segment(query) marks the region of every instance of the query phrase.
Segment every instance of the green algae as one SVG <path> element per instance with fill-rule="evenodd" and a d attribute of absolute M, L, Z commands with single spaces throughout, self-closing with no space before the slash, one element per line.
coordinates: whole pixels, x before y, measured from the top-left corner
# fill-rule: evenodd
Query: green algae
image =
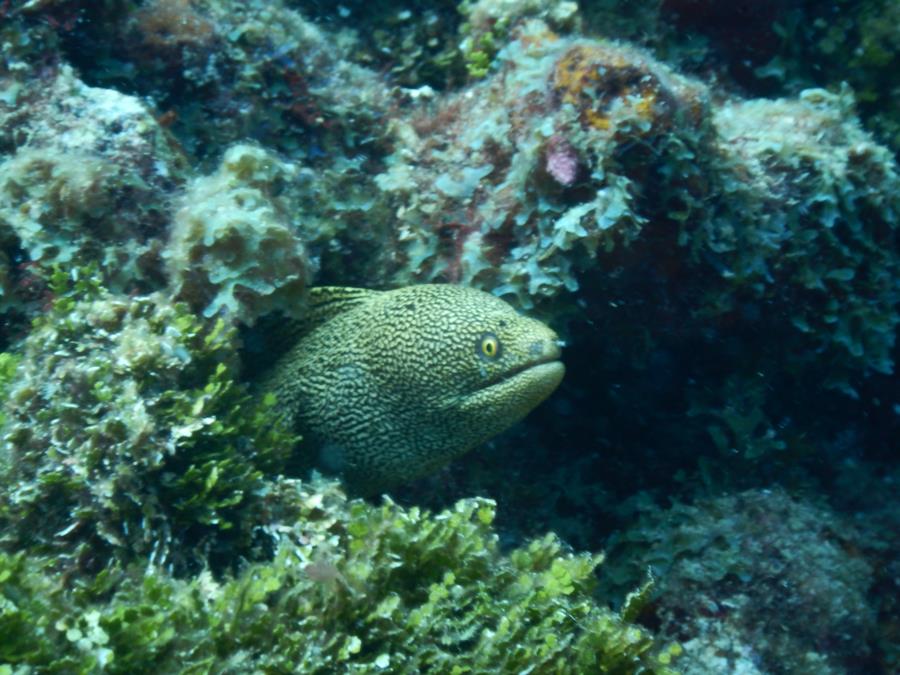
<path fill-rule="evenodd" d="M 281 483 L 282 497 L 294 504 L 296 520 L 280 525 L 280 543 L 272 561 L 250 565 L 234 576 L 218 580 L 206 573 L 184 582 L 157 570 L 150 574 L 118 569 L 66 589 L 44 559 L 0 553 L 0 626 L 6 637 L 0 651 L 0 663 L 80 672 L 145 672 L 149 670 L 188 672 L 419 672 L 474 673 L 478 672 L 635 673 L 670 675 L 679 647 L 657 645 L 645 631 L 591 599 L 600 556 L 568 553 L 552 534 L 501 555 L 492 526 L 494 503 L 484 499 L 467 499 L 438 514 L 402 508 L 386 499 L 380 506 L 347 500 L 334 483 Z"/>
<path fill-rule="evenodd" d="M 264 475 L 278 472 L 297 440 L 278 426 L 270 399 L 254 403 L 245 385 L 236 382 L 238 364 L 233 331 L 220 320 L 202 321 L 191 314 L 185 305 L 173 303 L 158 295 L 121 297 L 104 290 L 90 270 L 77 269 L 70 273 L 57 271 L 50 286 L 57 297 L 51 309 L 37 322 L 21 347 L 21 364 L 7 390 L 0 460 L 5 487 L 0 503 L 4 546 L 48 553 L 62 551 L 72 567 L 99 570 L 117 559 L 128 561 L 140 558 L 174 570 L 196 569 L 216 560 L 227 566 L 239 554 L 254 556 L 256 522 L 267 490 Z"/>

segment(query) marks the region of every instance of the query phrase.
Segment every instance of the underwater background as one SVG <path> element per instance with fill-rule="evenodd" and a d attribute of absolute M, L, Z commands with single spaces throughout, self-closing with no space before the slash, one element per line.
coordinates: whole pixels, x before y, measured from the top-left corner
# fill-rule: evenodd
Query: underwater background
<path fill-rule="evenodd" d="M 900 389 L 896 376 L 900 314 L 900 75 L 900 4 L 895 0 L 589 1 L 0 0 L 0 673 L 731 673 L 886 674 L 900 672 Z M 311 319 L 311 287 L 397 288 L 448 282 L 492 293 L 560 334 L 567 374 L 555 392 L 525 419 L 471 452 L 410 482 L 404 466 L 386 496 L 349 494 L 339 477 L 300 467 L 311 440 L 285 422 L 279 397 L 256 386 L 284 349 L 286 327 Z M 410 358 L 402 340 L 384 351 L 392 361 Z"/>

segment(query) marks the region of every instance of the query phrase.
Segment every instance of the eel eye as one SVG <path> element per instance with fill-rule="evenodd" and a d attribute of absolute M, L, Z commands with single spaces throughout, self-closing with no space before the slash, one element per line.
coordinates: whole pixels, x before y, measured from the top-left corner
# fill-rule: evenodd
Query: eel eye
<path fill-rule="evenodd" d="M 476 346 L 476 353 L 484 359 L 493 360 L 499 357 L 501 350 L 500 340 L 492 333 L 485 333 L 480 336 Z"/>

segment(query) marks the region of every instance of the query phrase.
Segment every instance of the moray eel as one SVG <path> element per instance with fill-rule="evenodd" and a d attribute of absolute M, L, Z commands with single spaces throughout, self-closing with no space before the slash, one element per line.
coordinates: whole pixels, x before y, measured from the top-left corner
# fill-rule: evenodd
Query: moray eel
<path fill-rule="evenodd" d="M 429 473 L 516 423 L 555 390 L 564 375 L 558 335 L 543 323 L 521 315 L 499 298 L 478 290 L 451 285 L 421 285 L 386 291 L 329 287 L 311 288 L 308 315 L 299 325 L 296 343 L 277 361 L 261 384 L 262 391 L 275 393 L 280 413 L 304 438 L 300 449 L 310 454 L 304 462 L 342 476 L 355 494 L 373 494 Z"/>

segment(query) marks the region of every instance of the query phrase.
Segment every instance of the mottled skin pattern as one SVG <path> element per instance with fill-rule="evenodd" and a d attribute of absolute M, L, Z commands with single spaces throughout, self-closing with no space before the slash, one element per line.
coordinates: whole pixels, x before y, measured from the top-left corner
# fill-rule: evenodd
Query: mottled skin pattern
<path fill-rule="evenodd" d="M 314 450 L 313 464 L 342 475 L 354 492 L 370 494 L 429 473 L 516 423 L 557 388 L 564 374 L 557 334 L 539 321 L 519 315 L 510 305 L 487 293 L 452 285 L 422 285 L 387 291 L 324 287 L 311 290 L 310 315 L 306 332 L 276 364 L 261 386 L 275 393 L 285 416 L 303 435 L 302 451 Z"/>

